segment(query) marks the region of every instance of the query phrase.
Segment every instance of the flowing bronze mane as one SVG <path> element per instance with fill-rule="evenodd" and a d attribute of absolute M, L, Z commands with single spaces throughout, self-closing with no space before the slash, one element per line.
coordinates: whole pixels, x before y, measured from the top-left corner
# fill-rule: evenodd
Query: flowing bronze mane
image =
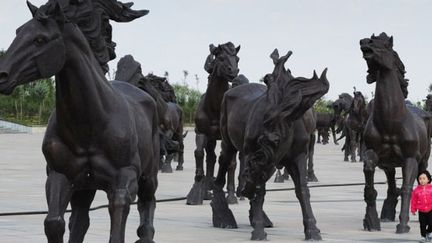
<path fill-rule="evenodd" d="M 388 184 L 387 197 L 384 202 L 381 214 L 381 221 L 395 221 L 397 200 L 399 193 L 401 196 L 401 206 L 399 218 L 400 221 L 396 228 L 396 233 L 406 233 L 411 229 L 408 225 L 409 217 L 409 208 L 412 188 L 418 172 L 426 169 L 428 165 L 428 160 L 430 153 L 430 128 L 426 118 L 420 116 L 405 103 L 405 99 L 408 93 L 407 88 L 407 79 L 404 78 L 405 68 L 397 53 L 393 49 L 393 37 L 389 37 L 383 32 L 378 37 L 374 36 L 360 40 L 360 47 L 368 67 L 367 83 L 376 82 L 374 102 L 369 106 L 371 111 L 363 133 L 366 149 L 363 169 L 366 183 L 364 193 L 364 199 L 367 205 L 363 225 L 365 229 L 371 231 L 380 230 L 380 222 L 376 209 L 376 201 L 377 193 L 374 187 L 374 175 L 376 166 L 383 169 L 386 175 Z M 395 174 L 395 167 L 402 167 L 403 180 L 400 192 L 396 187 Z"/>

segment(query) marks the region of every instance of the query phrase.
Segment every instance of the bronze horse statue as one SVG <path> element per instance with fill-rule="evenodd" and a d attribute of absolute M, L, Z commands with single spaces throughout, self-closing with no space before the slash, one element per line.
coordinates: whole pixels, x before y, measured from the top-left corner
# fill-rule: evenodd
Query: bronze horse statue
<path fill-rule="evenodd" d="M 263 227 L 271 227 L 272 223 L 263 211 L 266 181 L 272 176 L 276 168 L 286 167 L 294 180 L 296 194 L 302 208 L 305 239 L 321 240 L 320 232 L 316 225 L 309 199 L 310 197 L 306 179 L 306 158 L 310 135 L 307 131 L 309 125 L 315 125 L 314 121 L 306 123 L 302 117 L 306 111 L 310 109 L 315 101 L 328 91 L 329 84 L 325 76 L 325 70 L 319 79 L 314 73 L 313 79 L 295 78 L 285 69 L 284 65 L 291 52 L 280 58 L 276 49 L 271 55 L 275 65 L 273 73 L 265 76 L 265 81 L 268 87 L 255 83 L 241 85 L 226 92 L 221 107 L 221 132 L 222 136 L 221 151 L 219 159 L 219 168 L 214 188 L 214 196 L 211 203 L 213 214 L 213 226 L 223 228 L 236 228 L 237 224 L 231 211 L 228 206 L 223 189 L 228 168 L 237 151 L 244 153 L 246 163 L 244 175 L 246 183 L 242 190 L 242 194 L 250 199 L 250 222 L 254 229 L 252 233 L 252 240 L 263 240 L 267 238 Z"/>
<path fill-rule="evenodd" d="M 171 87 L 165 78 L 150 74 L 143 76 L 141 68 L 141 64 L 135 60 L 131 55 L 126 55 L 120 59 L 117 65 L 117 69 L 115 79 L 125 81 L 134 85 L 151 95 L 156 102 L 159 119 L 161 160 L 160 165 L 161 172 L 166 173 L 172 173 L 171 161 L 173 160 L 174 154 L 178 154 L 178 164 L 176 170 L 183 170 L 184 156 L 183 157 L 184 147 L 183 139 L 185 135 L 183 132 L 183 112 L 181 108 L 176 102 L 176 98 L 173 90 L 168 87 Z"/>
<path fill-rule="evenodd" d="M 221 139 L 219 124 L 220 120 L 220 112 L 222 99 L 224 94 L 229 88 L 229 83 L 239 74 L 238 64 L 239 58 L 236 54 L 240 51 L 240 46 L 236 47 L 230 42 L 217 46 L 210 45 L 210 54 L 206 60 L 204 68 L 210 74 L 208 78 L 208 85 L 205 94 L 202 96 L 197 109 L 195 117 L 196 148 L 194 152 L 196 165 L 196 169 L 193 187 L 187 196 L 187 204 L 192 205 L 198 205 L 203 203 L 203 199 L 211 199 L 210 191 L 212 188 L 214 172 L 214 168 L 216 161 L 216 155 L 214 151 L 216 146 L 216 142 Z M 204 174 L 204 154 L 206 154 L 206 171 Z"/>
<path fill-rule="evenodd" d="M 344 155 L 344 161 L 348 161 L 349 154 L 351 158 L 351 162 L 356 162 L 356 153 L 357 149 L 360 157 L 360 161 L 363 161 L 364 149 L 363 136 L 363 132 L 366 122 L 368 118 L 366 102 L 364 97 L 361 92 L 355 90 L 353 100 L 347 115 L 343 122 L 343 127 L 345 136 Z"/>
<path fill-rule="evenodd" d="M 393 37 L 388 37 L 384 32 L 378 36 L 372 35 L 372 37 L 360 40 L 360 47 L 368 67 L 367 83 L 376 82 L 374 100 L 371 113 L 366 124 L 363 135 L 366 149 L 363 169 L 366 183 L 364 191 L 364 199 L 367 205 L 363 225 L 365 230 L 373 231 L 380 230 L 380 221 L 377 214 L 376 205 L 377 192 L 374 188 L 374 175 L 376 166 L 383 169 L 386 175 L 388 184 L 387 197 L 384 202 L 381 214 L 381 221 L 394 221 L 395 217 L 398 192 L 395 179 L 395 167 L 402 167 L 403 180 L 401 190 L 401 208 L 399 217 L 400 221 L 396 229 L 396 233 L 406 233 L 411 229 L 408 225 L 410 200 L 413 184 L 419 172 L 427 168 L 430 151 L 430 137 L 425 121 L 426 117 L 418 116 L 405 102 L 408 92 L 407 88 L 408 80 L 404 78 L 405 68 L 396 51 L 393 50 Z"/>
<path fill-rule="evenodd" d="M 73 15 L 79 7 L 83 7 L 88 14 L 89 6 L 80 6 L 86 2 L 72 2 L 67 5 L 63 2 L 52 0 L 39 8 L 28 3 L 33 18 L 17 29 L 17 35 L 5 54 L 0 60 L 0 93 L 11 94 L 15 87 L 38 79 L 56 76 L 56 106 L 48 124 L 42 147 L 47 163 L 46 195 L 48 206 L 48 214 L 44 220 L 45 232 L 49 243 L 62 243 L 65 230 L 64 214 L 70 202 L 72 211 L 69 222 L 70 237 L 69 242 L 82 242 L 89 225 L 89 208 L 97 190 L 105 190 L 108 196 L 111 224 L 110 243 L 124 243 L 126 219 L 131 204 L 138 195 L 138 210 L 140 214 L 140 225 L 137 231 L 140 243 L 153 243 L 154 229 L 153 224 L 159 153 L 159 142 L 155 102 L 148 94 L 125 82 L 107 82 L 101 66 L 82 31 L 74 22 Z M 131 4 L 123 4 L 114 0 L 101 2 L 105 19 L 126 22 L 145 15 L 149 11 L 135 11 L 130 9 Z M 95 37 L 103 39 L 97 44 L 102 44 L 107 40 L 102 33 L 93 33 Z M 97 19 L 86 26 L 108 23 Z M 106 31 L 105 27 L 93 30 Z M 86 15 L 88 21 L 95 20 Z"/>

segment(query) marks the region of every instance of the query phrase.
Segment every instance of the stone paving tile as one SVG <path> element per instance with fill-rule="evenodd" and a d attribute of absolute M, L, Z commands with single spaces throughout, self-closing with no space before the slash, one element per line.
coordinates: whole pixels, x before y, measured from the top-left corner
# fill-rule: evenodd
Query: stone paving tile
<path fill-rule="evenodd" d="M 45 161 L 41 152 L 42 134 L 0 134 L 0 212 L 31 211 L 46 210 L 44 187 L 46 177 L 45 170 Z M 417 218 L 411 219 L 411 232 L 406 234 L 394 234 L 397 222 L 381 223 L 382 231 L 378 232 L 363 231 L 362 227 L 365 205 L 363 198 L 363 186 L 310 188 L 312 205 L 324 242 L 418 242 L 419 232 Z M 249 242 L 251 230 L 248 220 L 249 201 L 240 201 L 238 205 L 230 205 L 239 226 L 238 229 L 220 229 L 212 227 L 211 208 L 208 201 L 199 206 L 187 206 L 184 201 L 158 203 L 155 218 L 155 226 L 156 230 L 155 241 L 160 243 L 183 242 Z M 267 230 L 269 242 L 304 242 L 302 218 L 299 204 L 293 191 L 267 192 L 264 209 L 276 226 Z M 340 150 L 341 146 L 317 144 L 315 152 L 315 168 L 319 182 L 309 184 L 316 185 L 363 182 L 362 163 L 342 162 L 343 155 Z M 44 215 L 0 217 L 0 243 L 46 242 L 43 227 Z M 192 184 L 194 173 L 194 134 L 190 131 L 185 141 L 185 171 L 169 174 L 159 174 L 159 184 L 157 198 L 162 199 L 186 196 Z M 107 208 L 90 212 L 91 225 L 84 241 L 89 243 L 108 242 L 109 234 L 109 217 Z M 126 234 L 126 242 L 133 242 L 137 239 L 135 234 L 139 219 L 136 206 L 132 206 L 128 220 Z M 386 185 L 377 185 L 378 195 L 377 205 L 380 210 L 386 191 Z M 293 188 L 292 180 L 280 184 L 273 183 L 272 177 L 266 188 Z M 105 192 L 98 192 L 92 206 L 107 204 Z M 376 181 L 385 181 L 385 174 L 377 169 Z M 65 242 L 68 234 L 66 229 Z M 401 174 L 399 169 L 397 175 Z"/>

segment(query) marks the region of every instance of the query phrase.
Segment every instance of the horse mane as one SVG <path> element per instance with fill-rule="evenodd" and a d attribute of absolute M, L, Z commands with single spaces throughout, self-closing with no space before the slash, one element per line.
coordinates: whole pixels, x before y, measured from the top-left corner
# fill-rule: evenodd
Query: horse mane
<path fill-rule="evenodd" d="M 116 58 L 115 50 L 116 44 L 112 39 L 112 27 L 109 20 L 113 20 L 117 22 L 129 22 L 144 15 L 148 14 L 149 10 L 132 10 L 131 8 L 133 4 L 127 3 L 126 4 L 115 0 L 50 0 L 38 10 L 37 18 L 40 19 L 53 14 L 59 8 L 64 15 L 66 22 L 76 23 L 86 38 L 94 54 L 104 73 L 108 72 L 108 62 Z"/>
<path fill-rule="evenodd" d="M 377 36 L 372 35 L 371 39 L 374 39 L 379 40 L 384 42 L 384 46 L 390 50 L 392 54 L 393 58 L 393 63 L 397 70 L 399 74 L 399 81 L 402 92 L 405 98 L 407 98 L 408 94 L 408 88 L 407 90 L 409 78 L 408 80 L 404 77 L 406 72 L 405 67 L 398 54 L 394 49 L 393 51 L 393 37 L 386 36 L 388 35 L 384 32 Z"/>
<path fill-rule="evenodd" d="M 329 84 L 325 76 L 326 69 L 319 79 L 315 72 L 312 79 L 308 79 L 300 77 L 296 78 L 292 78 L 290 72 L 285 69 L 284 64 L 292 53 L 289 51 L 287 55 L 280 57 L 276 49 L 271 56 L 274 62 L 275 66 L 274 70 L 272 74 L 267 74 L 265 78 L 268 88 L 266 95 L 267 108 L 264 114 L 263 124 L 262 125 L 263 129 L 257 140 L 257 149 L 251 156 L 249 163 L 249 172 L 248 170 L 249 179 L 256 178 L 260 178 L 266 180 L 272 175 L 274 167 L 275 154 L 280 143 L 281 142 L 289 139 L 290 131 L 293 121 L 301 117 L 314 103 L 319 98 L 327 92 L 329 88 Z"/>

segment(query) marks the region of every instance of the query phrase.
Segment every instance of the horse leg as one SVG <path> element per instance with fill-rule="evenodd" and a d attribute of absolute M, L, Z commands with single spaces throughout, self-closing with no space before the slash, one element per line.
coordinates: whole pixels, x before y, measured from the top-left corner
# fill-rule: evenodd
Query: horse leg
<path fill-rule="evenodd" d="M 317 129 L 317 143 L 321 143 L 321 137 L 322 133 L 321 129 Z"/>
<path fill-rule="evenodd" d="M 284 182 L 284 178 L 281 172 L 281 169 L 277 169 L 276 175 L 275 176 L 274 183 L 282 183 Z"/>
<path fill-rule="evenodd" d="M 145 179 L 141 177 L 139 181 L 138 196 L 138 209 L 140 216 L 140 225 L 137 230 L 137 234 L 140 239 L 135 243 L 153 243 L 153 239 L 155 231 L 153 224 L 154 215 L 156 204 L 155 194 L 158 184 L 156 177 L 150 178 L 145 178 Z"/>
<path fill-rule="evenodd" d="M 195 138 L 196 148 L 194 152 L 196 165 L 196 169 L 195 173 L 194 184 L 187 196 L 187 205 L 202 205 L 204 197 L 205 190 L 204 183 L 205 179 L 204 178 L 204 165 L 203 167 L 204 159 L 204 148 L 206 144 L 207 140 L 206 136 L 203 134 L 197 133 Z"/>
<path fill-rule="evenodd" d="M 163 163 L 161 170 L 162 173 L 171 173 L 173 172 L 171 164 L 172 160 L 174 156 L 174 152 L 172 151 L 171 144 L 174 143 L 173 138 L 173 133 L 171 129 L 169 129 L 165 131 L 164 135 L 166 142 L 164 143 L 168 144 L 169 143 L 168 147 L 171 149 L 167 149 L 166 153 L 165 154 L 165 160 Z"/>
<path fill-rule="evenodd" d="M 396 233 L 408 233 L 410 229 L 408 225 L 409 217 L 409 211 L 412 188 L 417 176 L 419 164 L 415 158 L 408 158 L 405 160 L 405 164 L 402 168 L 403 180 L 401 191 L 401 208 L 399 218 L 400 222 L 397 226 Z"/>
<path fill-rule="evenodd" d="M 250 218 L 251 224 L 254 228 L 252 232 L 251 240 L 266 240 L 267 238 L 267 234 L 264 230 L 265 224 L 265 219 L 266 217 L 263 210 L 263 205 L 266 191 L 265 190 L 265 183 L 264 185 L 258 186 L 256 188 L 256 192 L 255 197 L 250 200 Z"/>
<path fill-rule="evenodd" d="M 289 173 L 287 169 L 286 170 L 286 166 L 284 169 L 284 174 L 283 172 L 282 176 L 284 180 L 289 180 Z"/>
<path fill-rule="evenodd" d="M 387 197 L 384 201 L 380 216 L 381 222 L 393 222 L 395 219 L 396 210 L 396 206 L 398 202 L 398 197 L 400 192 L 398 193 L 396 185 L 395 174 L 396 173 L 395 168 L 390 168 L 392 169 L 387 169 L 384 171 L 386 175 L 388 186 L 387 193 Z"/>
<path fill-rule="evenodd" d="M 244 176 L 243 176 L 245 164 L 244 158 L 244 154 L 241 152 L 239 152 L 239 161 L 240 165 L 238 179 L 238 186 L 236 192 L 236 196 L 240 198 L 240 200 L 244 200 L 244 196 L 241 195 L 241 191 L 244 187 L 245 183 Z"/>
<path fill-rule="evenodd" d="M 209 200 L 212 198 L 211 191 L 213 189 L 214 179 L 214 172 L 216 160 L 216 155 L 215 150 L 216 144 L 216 140 L 210 139 L 207 142 L 205 149 L 206 155 L 206 165 L 205 190 L 204 198 L 205 200 Z"/>
<path fill-rule="evenodd" d="M 365 159 L 363 169 L 364 174 L 365 178 L 364 199 L 367 205 L 365 217 L 363 221 L 363 225 L 365 230 L 372 231 L 380 231 L 380 223 L 377 212 L 376 207 L 376 202 L 377 192 L 374 187 L 374 178 L 375 168 L 378 162 L 378 157 L 373 150 L 368 150 L 365 154 Z"/>
<path fill-rule="evenodd" d="M 182 130 L 181 130 L 180 134 L 176 135 L 179 136 L 178 139 L 179 145 L 179 149 L 177 153 L 178 159 L 178 164 L 176 168 L 177 171 L 181 171 L 183 170 L 184 156 L 184 144 Z"/>
<path fill-rule="evenodd" d="M 310 194 L 309 190 L 307 186 L 306 175 L 306 156 L 303 152 L 297 156 L 295 160 L 287 163 L 287 167 L 295 186 L 295 190 L 296 196 L 299 201 L 301 208 L 302 212 L 305 237 L 306 240 L 322 240 L 320 232 L 316 225 L 316 222 L 310 202 Z"/>
<path fill-rule="evenodd" d="M 315 134 L 313 133 L 312 132 L 308 146 L 307 156 L 308 158 L 307 177 L 307 181 L 314 182 L 318 182 L 318 180 L 314 172 L 314 164 L 313 160 L 314 152 L 314 148 Z"/>
<path fill-rule="evenodd" d="M 138 189 L 138 184 L 136 170 L 131 167 L 127 167 L 119 170 L 113 182 L 112 188 L 108 192 L 109 207 L 109 211 L 111 222 L 110 239 L 109 243 L 124 243 L 125 239 L 125 228 L 127 217 L 129 213 L 130 205 L 135 199 Z"/>
<path fill-rule="evenodd" d="M 331 128 L 331 130 L 334 142 L 335 145 L 339 145 L 338 141 L 337 143 L 336 133 L 334 125 L 332 125 Z"/>
<path fill-rule="evenodd" d="M 356 159 L 356 153 L 357 145 L 356 132 L 351 129 L 349 130 L 350 142 L 350 148 L 351 158 L 351 162 L 357 162 Z"/>
<path fill-rule="evenodd" d="M 228 193 L 227 198 L 227 202 L 230 204 L 238 204 L 238 201 L 234 191 L 235 191 L 235 170 L 237 165 L 236 160 L 236 156 L 233 156 L 233 158 L 230 163 L 228 168 L 227 183 L 227 191 Z"/>
<path fill-rule="evenodd" d="M 70 232 L 69 243 L 82 243 L 85 235 L 88 229 L 90 224 L 89 213 L 89 209 L 94 198 L 97 190 L 82 190 L 80 191 L 75 191 L 72 195 L 70 202 L 72 211 L 71 215 L 69 219 L 69 230 Z"/>
<path fill-rule="evenodd" d="M 212 219 L 214 227 L 223 228 L 237 228 L 237 224 L 235 220 L 234 216 L 232 212 L 229 208 L 226 200 L 224 191 L 223 190 L 226 180 L 225 178 L 227 173 L 230 161 L 234 158 L 236 152 L 233 146 L 229 145 L 222 141 L 221 148 L 221 153 L 219 159 L 219 168 L 217 176 L 215 181 L 213 193 L 213 198 L 210 204 L 212 208 Z"/>
<path fill-rule="evenodd" d="M 71 184 L 65 175 L 56 172 L 52 170 L 48 172 L 48 177 L 46 183 L 46 194 L 48 206 L 48 214 L 44 221 L 45 233 L 47 237 L 49 243 L 63 243 L 63 236 L 65 231 L 65 227 L 64 214 L 71 197 L 72 193 L 72 188 Z"/>

